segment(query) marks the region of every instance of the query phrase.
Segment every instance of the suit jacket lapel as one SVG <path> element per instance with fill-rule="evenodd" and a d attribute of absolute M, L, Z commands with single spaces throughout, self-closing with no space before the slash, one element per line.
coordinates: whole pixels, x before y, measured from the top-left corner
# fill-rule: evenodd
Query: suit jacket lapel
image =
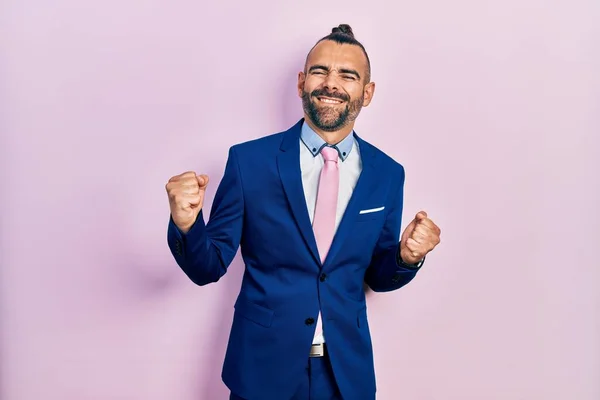
<path fill-rule="evenodd" d="M 340 223 L 327 256 L 324 262 L 324 266 L 331 264 L 342 246 L 343 242 L 354 228 L 359 211 L 365 197 L 372 192 L 378 181 L 377 177 L 378 173 L 375 167 L 375 157 L 376 153 L 373 147 L 355 134 L 355 138 L 359 144 L 359 149 L 362 162 L 362 170 L 352 195 Z"/>
<path fill-rule="evenodd" d="M 317 263 L 321 264 L 318 252 L 317 246 L 309 216 L 304 193 L 301 174 L 300 163 L 300 135 L 303 119 L 285 133 L 277 159 L 277 163 L 280 176 L 292 213 L 302 235 L 312 255 Z"/>

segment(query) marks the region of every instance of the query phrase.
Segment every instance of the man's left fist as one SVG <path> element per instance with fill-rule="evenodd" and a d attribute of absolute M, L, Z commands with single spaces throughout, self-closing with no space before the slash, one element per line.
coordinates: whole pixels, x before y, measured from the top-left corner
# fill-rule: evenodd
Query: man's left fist
<path fill-rule="evenodd" d="M 440 242 L 440 236 L 441 232 L 438 226 L 432 220 L 428 218 L 426 212 L 420 211 L 412 222 L 406 228 L 402 235 L 400 245 L 400 255 L 403 261 L 408 264 L 415 264 L 422 260 L 426 254 L 435 248 Z"/>

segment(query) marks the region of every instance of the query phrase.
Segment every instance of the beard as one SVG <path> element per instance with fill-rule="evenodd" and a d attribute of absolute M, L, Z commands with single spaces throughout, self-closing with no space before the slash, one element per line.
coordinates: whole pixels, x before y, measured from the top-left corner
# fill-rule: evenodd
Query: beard
<path fill-rule="evenodd" d="M 340 129 L 356 119 L 361 110 L 364 99 L 364 94 L 359 98 L 352 100 L 346 93 L 341 93 L 329 92 L 323 89 L 317 89 L 310 93 L 303 91 L 302 97 L 303 109 L 315 126 L 319 129 L 326 132 L 332 132 Z M 345 101 L 346 105 L 343 109 L 339 109 L 334 105 L 323 105 L 317 106 L 312 99 L 318 96 L 323 96 Z"/>

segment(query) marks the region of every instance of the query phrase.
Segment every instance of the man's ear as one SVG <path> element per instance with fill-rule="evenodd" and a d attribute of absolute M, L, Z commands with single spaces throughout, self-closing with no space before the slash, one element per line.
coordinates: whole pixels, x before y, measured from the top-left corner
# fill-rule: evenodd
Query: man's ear
<path fill-rule="evenodd" d="M 299 98 L 300 96 L 301 98 L 304 90 L 305 78 L 306 78 L 305 73 L 301 71 L 301 72 L 298 73 L 298 81 L 297 86 Z"/>
<path fill-rule="evenodd" d="M 374 95 L 375 89 L 375 82 L 370 82 L 364 86 L 364 96 L 363 107 L 367 107 L 371 102 Z"/>

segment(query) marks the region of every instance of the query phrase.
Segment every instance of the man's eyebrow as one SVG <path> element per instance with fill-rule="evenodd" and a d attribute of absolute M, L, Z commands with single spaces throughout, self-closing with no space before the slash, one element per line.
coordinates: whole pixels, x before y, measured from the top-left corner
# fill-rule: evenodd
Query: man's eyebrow
<path fill-rule="evenodd" d="M 323 70 L 328 71 L 330 70 L 329 67 L 322 65 L 316 64 L 318 65 L 314 65 L 309 68 L 309 72 L 311 72 L 315 70 Z"/>
<path fill-rule="evenodd" d="M 344 74 L 348 74 L 355 75 L 360 81 L 360 74 L 355 70 L 343 68 L 342 67 L 339 71 L 340 73 Z"/>

